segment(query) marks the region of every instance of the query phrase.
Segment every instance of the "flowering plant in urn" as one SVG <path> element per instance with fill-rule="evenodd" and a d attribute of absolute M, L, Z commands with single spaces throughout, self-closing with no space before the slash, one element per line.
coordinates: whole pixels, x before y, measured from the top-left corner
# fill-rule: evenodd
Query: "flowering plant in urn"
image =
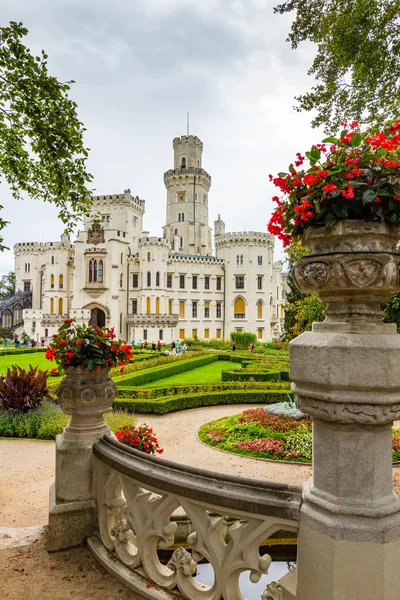
<path fill-rule="evenodd" d="M 132 346 L 116 339 L 114 329 L 101 328 L 95 325 L 76 325 L 75 319 L 66 319 L 56 334 L 52 335 L 52 341 L 46 350 L 46 359 L 57 361 L 59 368 L 74 367 L 80 367 L 91 372 L 120 366 L 122 373 L 124 365 L 128 363 L 132 355 Z"/>
<path fill-rule="evenodd" d="M 359 131 L 357 121 L 350 124 L 342 123 L 343 129 L 338 137 L 328 137 L 319 144 L 315 145 L 303 155 L 298 152 L 294 164 L 290 164 L 287 172 L 280 172 L 276 177 L 269 175 L 270 179 L 281 192 L 281 196 L 274 196 L 273 200 L 277 205 L 268 225 L 268 231 L 282 240 L 285 247 L 290 245 L 292 238 L 301 237 L 309 226 L 331 227 L 341 220 L 360 220 L 368 222 L 384 222 L 398 226 L 400 219 L 400 119 L 390 122 L 381 130 L 376 128 L 363 132 Z"/>

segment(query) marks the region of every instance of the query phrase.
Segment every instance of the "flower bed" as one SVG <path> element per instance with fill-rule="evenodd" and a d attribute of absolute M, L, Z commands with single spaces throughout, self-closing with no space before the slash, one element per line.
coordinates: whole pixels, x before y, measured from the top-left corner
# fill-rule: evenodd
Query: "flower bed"
<path fill-rule="evenodd" d="M 307 418 L 301 420 L 297 420 L 287 417 L 278 417 L 267 413 L 261 408 L 250 409 L 234 416 L 207 423 L 199 429 L 199 439 L 203 442 L 218 449 L 252 457 L 274 460 L 310 463 L 312 459 L 312 443 L 311 420 Z M 400 461 L 400 430 L 393 430 L 393 462 Z"/>

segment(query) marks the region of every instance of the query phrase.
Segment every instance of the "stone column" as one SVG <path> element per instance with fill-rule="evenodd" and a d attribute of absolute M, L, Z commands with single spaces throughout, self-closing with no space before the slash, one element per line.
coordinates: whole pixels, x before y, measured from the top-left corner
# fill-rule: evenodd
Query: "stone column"
<path fill-rule="evenodd" d="M 97 528 L 97 512 L 93 489 L 92 472 L 92 446 L 105 434 L 111 432 L 102 415 L 110 409 L 116 394 L 116 386 L 108 375 L 108 370 L 90 372 L 79 367 L 67 369 L 67 375 L 60 385 L 57 392 L 63 411 L 72 417 L 62 433 L 56 437 L 56 469 L 55 482 L 50 489 L 50 500 L 48 550 L 53 551 L 80 545 L 86 537 L 93 535 Z"/>
<path fill-rule="evenodd" d="M 396 226 L 343 220 L 331 229 L 310 228 L 305 235 L 305 243 L 310 249 L 310 254 L 295 266 L 295 276 L 298 287 L 305 292 L 318 292 L 320 299 L 327 304 L 326 321 L 313 325 L 313 331 L 304 333 L 290 343 L 290 375 L 301 409 L 313 418 L 313 476 L 304 486 L 298 543 L 297 600 L 397 600 L 400 594 L 400 501 L 392 489 L 392 462 L 391 429 L 393 419 L 400 419 L 400 338 L 394 325 L 382 323 L 380 305 L 391 292 L 399 290 L 399 256 L 396 252 L 396 243 L 400 235 Z"/>

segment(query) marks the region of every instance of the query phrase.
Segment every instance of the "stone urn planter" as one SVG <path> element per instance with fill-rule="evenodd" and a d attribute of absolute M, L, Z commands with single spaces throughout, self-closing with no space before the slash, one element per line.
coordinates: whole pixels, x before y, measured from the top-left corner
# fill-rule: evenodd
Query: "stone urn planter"
<path fill-rule="evenodd" d="M 63 411 L 71 417 L 63 433 L 64 439 L 69 440 L 96 441 L 107 433 L 111 433 L 102 416 L 110 410 L 117 392 L 116 385 L 109 376 L 109 369 L 90 371 L 81 367 L 66 367 L 65 371 L 66 375 L 58 387 L 57 394 Z"/>
<path fill-rule="evenodd" d="M 311 253 L 295 264 L 294 273 L 296 284 L 303 293 L 317 293 L 321 301 L 327 304 L 325 322 L 313 324 L 313 331 L 331 331 L 347 333 L 370 333 L 379 332 L 396 333 L 395 324 L 383 324 L 381 304 L 387 300 L 390 293 L 400 290 L 399 278 L 400 255 L 395 251 L 400 235 L 400 227 L 386 223 L 365 222 L 360 220 L 342 220 L 331 228 L 321 227 L 309 227 L 302 237 L 302 243 Z"/>

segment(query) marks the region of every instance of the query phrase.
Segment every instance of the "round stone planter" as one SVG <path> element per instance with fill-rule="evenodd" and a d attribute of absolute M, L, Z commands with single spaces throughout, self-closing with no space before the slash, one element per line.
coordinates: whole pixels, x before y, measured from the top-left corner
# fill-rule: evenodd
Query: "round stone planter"
<path fill-rule="evenodd" d="M 321 301 L 327 304 L 325 314 L 326 318 L 323 323 L 314 323 L 313 331 L 331 331 L 347 333 L 374 333 L 378 330 L 383 333 L 396 333 L 395 324 L 381 324 L 382 311 L 381 304 L 386 301 L 390 293 L 400 291 L 399 274 L 400 256 L 396 251 L 397 243 L 400 237 L 400 228 L 394 225 L 353 220 L 340 221 L 331 228 L 321 227 L 311 227 L 306 229 L 301 243 L 310 250 L 310 254 L 299 261 L 294 268 L 295 281 L 300 290 L 305 293 L 317 293 Z"/>
<path fill-rule="evenodd" d="M 64 439 L 73 440 L 90 440 L 99 439 L 105 434 L 111 432 L 104 420 L 103 415 L 110 410 L 117 391 L 116 385 L 109 376 L 109 368 L 91 372 L 81 367 L 70 367 L 65 369 L 66 375 L 58 387 L 57 393 L 63 412 L 71 416 L 70 420 L 64 431 Z"/>

